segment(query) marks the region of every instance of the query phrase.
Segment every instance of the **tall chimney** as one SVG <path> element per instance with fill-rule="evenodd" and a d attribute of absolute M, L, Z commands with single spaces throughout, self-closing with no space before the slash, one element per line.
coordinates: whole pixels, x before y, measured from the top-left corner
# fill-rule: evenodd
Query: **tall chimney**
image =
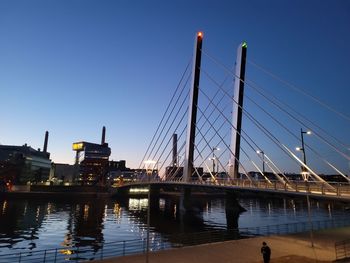
<path fill-rule="evenodd" d="M 177 140 L 177 135 L 175 132 L 173 135 L 173 156 L 172 165 L 173 167 L 177 167 L 178 162 L 177 158 L 178 160 L 177 154 L 178 156 L 177 149 L 177 144 L 178 138 Z"/>
<path fill-rule="evenodd" d="M 102 136 L 101 143 L 102 145 L 105 144 L 105 137 L 106 129 L 104 125 L 102 131 Z"/>
<path fill-rule="evenodd" d="M 43 152 L 47 153 L 45 152 L 47 152 L 48 140 L 49 132 L 47 131 L 46 130 L 44 143 Z"/>

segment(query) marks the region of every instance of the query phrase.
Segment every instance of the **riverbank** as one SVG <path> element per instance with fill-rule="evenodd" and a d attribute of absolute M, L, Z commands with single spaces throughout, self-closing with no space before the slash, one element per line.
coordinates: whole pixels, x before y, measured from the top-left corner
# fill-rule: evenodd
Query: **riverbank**
<path fill-rule="evenodd" d="M 207 263 L 258 263 L 263 261 L 260 252 L 261 245 L 263 241 L 267 242 L 272 251 L 272 254 L 270 263 L 327 263 L 334 262 L 336 258 L 335 251 L 335 242 L 344 240 L 350 238 L 350 227 L 341 227 L 343 228 L 330 229 L 317 231 L 313 233 L 313 248 L 311 245 L 310 232 L 287 235 L 263 237 L 259 237 L 208 244 L 153 252 L 149 253 L 149 263 L 161 263 L 165 262 L 170 263 L 192 263 L 196 262 Z M 96 263 L 145 263 L 145 254 L 119 257 L 102 260 L 92 261 Z"/>

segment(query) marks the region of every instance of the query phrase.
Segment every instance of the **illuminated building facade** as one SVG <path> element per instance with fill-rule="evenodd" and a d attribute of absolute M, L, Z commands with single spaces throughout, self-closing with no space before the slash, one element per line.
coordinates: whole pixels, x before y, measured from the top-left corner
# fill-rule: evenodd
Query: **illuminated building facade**
<path fill-rule="evenodd" d="M 79 142 L 73 143 L 73 150 L 76 151 L 76 159 L 75 163 L 79 168 L 79 175 L 77 181 L 84 185 L 105 185 L 107 180 L 109 164 L 109 157 L 111 154 L 111 149 L 105 141 L 105 127 L 103 127 L 101 144 L 92 143 L 83 141 Z"/>
<path fill-rule="evenodd" d="M 109 148 L 107 143 L 102 144 L 98 144 L 86 142 L 82 141 L 83 142 L 74 143 L 73 148 L 77 153 L 76 164 L 80 165 L 79 166 L 79 175 L 78 182 L 80 182 L 84 185 L 94 185 L 99 184 L 103 185 L 105 184 L 108 171 L 109 161 L 109 157 L 111 153 L 111 149 Z"/>

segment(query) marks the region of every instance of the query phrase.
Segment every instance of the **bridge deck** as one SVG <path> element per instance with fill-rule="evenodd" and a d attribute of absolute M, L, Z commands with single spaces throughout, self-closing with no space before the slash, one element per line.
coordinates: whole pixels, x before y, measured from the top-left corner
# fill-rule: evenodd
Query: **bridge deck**
<path fill-rule="evenodd" d="M 331 199 L 345 201 L 350 201 L 350 185 L 347 183 L 331 183 L 327 185 L 317 182 L 312 182 L 294 181 L 284 184 L 279 181 L 273 181 L 269 183 L 265 181 L 235 180 L 218 180 L 214 182 L 198 181 L 184 182 L 180 180 L 165 181 L 157 180 L 150 181 L 137 181 L 125 183 L 123 185 L 119 185 L 118 188 L 146 187 L 149 185 L 159 185 L 159 187 L 170 186 L 179 186 L 183 187 L 216 189 L 237 191 L 237 193 L 246 191 L 258 193 L 277 194 L 289 195 L 306 196 L 308 195 L 313 198 Z"/>

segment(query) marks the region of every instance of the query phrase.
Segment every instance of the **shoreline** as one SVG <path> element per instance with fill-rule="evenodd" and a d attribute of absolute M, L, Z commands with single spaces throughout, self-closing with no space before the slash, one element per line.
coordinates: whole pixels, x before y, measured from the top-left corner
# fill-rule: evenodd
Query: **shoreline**
<path fill-rule="evenodd" d="M 314 233 L 313 248 L 311 245 L 310 232 L 306 232 L 295 234 L 275 236 L 254 237 L 245 239 L 236 240 L 178 248 L 152 252 L 149 253 L 149 263 L 160 263 L 164 262 L 171 263 L 192 263 L 196 262 L 207 263 L 262 263 L 262 258 L 260 252 L 261 245 L 263 241 L 267 242 L 272 251 L 270 263 L 282 263 L 286 262 L 293 263 L 328 263 L 335 262 L 336 258 L 335 249 L 335 242 L 341 241 L 349 238 L 350 234 L 350 227 L 337 228 L 315 231 Z M 145 262 L 146 254 L 138 254 L 136 255 L 124 256 L 92 261 L 96 263 L 141 263 Z M 349 261 L 340 261 L 344 263 Z"/>

